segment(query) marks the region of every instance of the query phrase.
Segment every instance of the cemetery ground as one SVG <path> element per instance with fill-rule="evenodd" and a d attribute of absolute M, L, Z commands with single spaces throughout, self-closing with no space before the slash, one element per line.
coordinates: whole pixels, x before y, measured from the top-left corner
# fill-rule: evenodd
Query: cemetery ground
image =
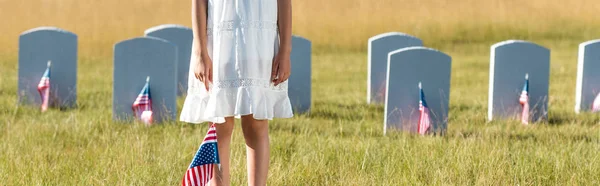
<path fill-rule="evenodd" d="M 292 119 L 275 120 L 270 125 L 272 162 L 269 181 L 270 185 L 385 185 L 426 184 L 490 184 L 497 185 L 520 184 L 598 184 L 600 172 L 600 133 L 599 116 L 590 114 L 575 115 L 572 110 L 576 64 L 576 47 L 570 45 L 549 47 L 554 50 L 551 76 L 550 121 L 523 127 L 518 121 L 497 121 L 486 124 L 489 45 L 469 44 L 447 50 L 454 58 L 448 135 L 423 137 L 404 133 L 393 133 L 383 136 L 383 107 L 365 104 L 366 81 L 366 54 L 360 52 L 320 53 L 314 54 L 313 95 L 313 109 L 309 114 L 296 116 Z M 0 181 L 2 185 L 40 184 L 61 185 L 91 184 L 108 185 L 173 185 L 179 182 L 208 126 L 204 125 L 191 125 L 174 122 L 148 128 L 140 124 L 113 123 L 111 116 L 111 74 L 110 61 L 80 60 L 78 109 L 61 111 L 55 109 L 41 115 L 37 108 L 16 106 L 16 83 L 15 56 L 1 56 L 0 65 L 2 70 L 0 93 Z M 245 150 L 242 134 L 238 124 L 235 131 L 232 150 L 232 180 L 234 185 L 245 185 Z"/>
<path fill-rule="evenodd" d="M 575 85 L 578 43 L 600 37 L 599 19 L 594 14 L 599 7 L 590 0 L 580 0 L 566 5 L 557 0 L 508 1 L 453 1 L 442 6 L 430 1 L 414 1 L 422 4 L 400 6 L 404 1 L 387 0 L 369 4 L 365 1 L 326 1 L 339 3 L 339 10 L 329 3 L 294 1 L 294 32 L 314 41 L 312 88 L 313 107 L 310 113 L 289 119 L 277 119 L 270 123 L 271 147 L 271 161 L 269 185 L 555 185 L 600 185 L 600 115 L 586 113 L 579 115 L 574 114 Z M 0 7 L 15 7 L 0 11 L 0 17 L 18 17 L 4 20 L 0 37 L 0 121 L 0 185 L 178 185 L 209 125 L 192 125 L 175 122 L 149 127 L 138 124 L 117 123 L 112 121 L 112 46 L 116 41 L 142 35 L 144 29 L 163 23 L 189 24 L 188 0 L 163 6 L 153 14 L 142 14 L 160 0 L 124 1 L 108 0 L 98 4 L 66 0 L 59 6 L 51 6 L 35 1 L 0 1 Z M 366 105 L 367 60 L 366 44 L 368 37 L 388 31 L 406 32 L 422 38 L 425 46 L 439 49 L 453 57 L 448 130 L 445 136 L 420 136 L 398 132 L 383 136 L 383 106 Z M 551 49 L 549 121 L 524 127 L 517 120 L 486 122 L 487 109 L 490 45 L 506 39 L 528 39 Z M 42 114 L 37 108 L 17 105 L 17 39 L 20 32 L 42 25 L 58 26 L 77 33 L 80 39 L 78 69 L 78 109 L 61 111 L 54 109 Z M 245 185 L 246 174 L 244 141 L 238 121 L 234 134 L 231 153 L 232 185 Z M 395 25 L 387 26 L 382 22 L 370 20 L 391 18 Z M 315 3 L 328 11 L 310 11 Z M 137 13 L 128 13 L 127 7 L 138 7 Z M 479 8 L 454 10 L 462 6 L 471 5 Z M 389 16 L 402 11 L 410 12 L 397 17 Z M 365 28 L 357 31 L 340 31 L 356 27 Z M 102 11 L 114 12 L 110 14 L 85 13 Z M 57 11 L 70 6 L 81 7 L 62 11 Z M 517 8 L 505 8 L 518 2 Z M 344 16 L 361 17 L 344 20 Z M 184 98 L 178 98 L 179 109 Z M 378 9 L 374 14 L 365 9 Z M 402 7 L 398 11 L 387 7 Z"/>

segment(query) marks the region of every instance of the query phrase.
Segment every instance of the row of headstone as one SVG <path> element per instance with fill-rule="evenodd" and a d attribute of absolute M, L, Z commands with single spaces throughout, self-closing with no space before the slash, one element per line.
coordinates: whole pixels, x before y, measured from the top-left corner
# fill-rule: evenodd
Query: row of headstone
<path fill-rule="evenodd" d="M 420 97 L 419 84 L 423 84 L 423 91 L 428 103 L 428 107 L 431 114 L 429 118 L 430 122 L 429 132 L 434 133 L 441 133 L 445 131 L 447 123 L 451 67 L 451 57 L 439 51 L 424 47 L 422 41 L 418 38 L 404 33 L 390 32 L 371 37 L 368 41 L 368 59 L 367 104 L 385 104 L 384 112 L 384 134 L 389 130 L 401 130 L 417 132 L 417 124 L 420 118 L 419 105 Z"/>
<path fill-rule="evenodd" d="M 520 108 L 519 103 L 515 101 L 519 95 L 523 74 L 529 74 L 530 82 L 529 102 L 532 107 L 531 121 L 547 120 L 548 84 L 550 56 L 548 49 L 527 41 L 505 41 L 492 46 L 490 72 L 488 119 L 516 117 Z M 56 107 L 72 107 L 76 106 L 77 36 L 71 32 L 51 27 L 41 27 L 24 32 L 19 38 L 19 103 L 32 104 L 41 104 L 36 86 L 48 61 L 53 61 L 52 70 L 54 75 L 51 82 L 51 91 L 54 96 L 49 104 Z M 138 85 L 139 81 L 132 80 L 145 77 L 155 68 L 166 69 L 169 73 L 150 73 L 154 74 L 163 74 L 169 78 L 158 78 L 157 86 L 162 87 L 160 80 L 164 80 L 165 89 L 185 92 L 187 77 L 179 75 L 178 71 L 188 72 L 189 58 L 191 51 L 191 41 L 185 39 L 190 37 L 190 29 L 175 25 L 164 25 L 147 30 L 145 34 L 152 37 L 137 38 L 120 43 L 115 46 L 115 95 L 119 91 L 130 92 L 117 87 L 130 87 L 135 94 L 139 89 L 128 85 L 118 73 L 127 73 L 128 77 Z M 399 70 L 391 69 L 395 64 L 391 53 L 400 55 L 403 48 L 423 45 L 420 39 L 400 33 L 386 33 L 369 39 L 369 78 L 368 101 L 376 103 L 395 98 L 386 98 L 387 92 L 395 92 L 387 87 L 395 85 L 388 76 Z M 596 40 L 580 44 L 576 99 L 576 112 L 590 110 L 593 101 L 600 91 L 600 75 L 593 72 L 600 67 L 599 55 L 600 41 Z M 295 36 L 293 40 L 292 67 L 292 77 L 290 77 L 290 99 L 297 113 L 305 112 L 310 109 L 311 55 L 311 41 Z M 127 58 L 157 55 L 171 56 L 173 62 L 151 62 L 154 58 L 135 60 L 118 60 L 117 54 Z M 163 97 L 165 103 L 161 108 L 165 109 L 170 118 L 174 118 L 175 111 L 174 96 L 157 94 Z M 128 110 L 130 101 L 126 101 L 124 105 L 115 104 L 115 112 L 117 107 Z M 425 89 L 431 87 L 427 81 L 423 81 Z M 157 48 L 170 48 L 157 52 L 153 52 Z M 148 68 L 146 74 L 139 71 L 144 68 Z M 175 88 L 168 86 L 171 79 L 176 83 L 171 83 Z M 123 72 L 116 68 L 119 65 L 123 66 Z M 449 91 L 439 87 L 433 87 L 438 90 Z M 166 51 L 175 52 L 175 54 L 166 54 Z M 403 52 L 414 52 L 415 48 Z M 120 102 L 118 96 L 113 102 Z M 402 67 L 407 70 L 412 67 Z M 114 114 L 117 119 L 120 114 Z M 429 73 L 433 75 L 440 73 Z M 430 59 L 420 59 L 426 61 Z M 171 78 L 172 73 L 175 78 Z"/>
<path fill-rule="evenodd" d="M 424 91 L 429 103 L 430 110 L 433 130 L 443 132 L 446 128 L 449 92 L 451 61 L 450 57 L 438 51 L 422 47 L 403 47 L 411 44 L 420 45 L 420 40 L 408 35 L 399 33 L 385 33 L 369 39 L 369 74 L 367 103 L 379 103 L 381 98 L 384 97 L 385 108 L 384 123 L 384 133 L 389 129 L 416 131 L 416 124 L 419 119 L 417 82 L 422 82 Z M 523 90 L 525 76 L 528 76 L 528 103 L 530 107 L 527 121 L 537 122 L 548 119 L 548 97 L 550 66 L 550 51 L 546 48 L 531 42 L 515 40 L 508 40 L 491 46 L 488 111 L 488 120 L 501 119 L 514 119 L 521 116 L 522 106 L 519 99 Z M 580 44 L 575 110 L 577 113 L 594 109 L 600 109 L 600 73 L 596 70 L 600 68 L 600 40 L 594 40 Z M 387 60 L 381 56 L 387 55 Z"/>
<path fill-rule="evenodd" d="M 176 109 L 176 97 L 186 92 L 192 41 L 192 30 L 181 25 L 162 25 L 145 30 L 146 37 L 135 38 L 115 44 L 114 52 L 113 118 L 119 120 L 130 119 L 132 102 L 136 97 L 143 85 L 144 79 L 149 75 L 153 81 L 149 81 L 152 88 L 154 116 L 157 122 L 175 119 Z M 76 34 L 62 29 L 51 27 L 40 27 L 25 32 L 20 36 L 19 45 L 19 70 L 18 87 L 19 102 L 23 104 L 40 105 L 41 101 L 37 86 L 49 61 L 52 61 L 51 94 L 50 104 L 52 107 L 71 108 L 76 106 L 77 56 L 78 43 Z M 293 50 L 291 55 L 292 69 L 292 75 L 289 80 L 289 96 L 295 113 L 303 113 L 308 112 L 311 106 L 311 58 L 312 48 L 310 40 L 297 36 L 292 37 Z"/>

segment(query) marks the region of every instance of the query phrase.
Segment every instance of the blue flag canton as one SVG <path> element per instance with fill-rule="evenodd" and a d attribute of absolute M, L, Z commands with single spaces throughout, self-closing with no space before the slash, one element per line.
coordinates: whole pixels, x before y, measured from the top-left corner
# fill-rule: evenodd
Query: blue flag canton
<path fill-rule="evenodd" d="M 422 103 L 423 107 L 428 107 L 426 101 L 425 102 L 425 97 L 423 89 L 420 89 L 420 100 Z"/>
<path fill-rule="evenodd" d="M 522 92 L 523 91 L 528 92 L 529 88 L 529 81 L 530 80 L 526 79 L 524 84 Z"/>
<path fill-rule="evenodd" d="M 213 143 L 206 143 L 202 144 L 200 148 L 196 154 L 190 166 L 190 168 L 191 168 L 202 165 L 211 164 L 218 164 L 220 163 L 219 158 L 217 146 L 217 143 L 211 142 Z"/>
<path fill-rule="evenodd" d="M 147 82 L 140 93 L 140 95 L 144 95 L 148 96 L 148 99 L 151 99 L 150 94 L 149 85 Z"/>
<path fill-rule="evenodd" d="M 49 66 L 45 71 L 43 75 L 43 77 L 49 78 L 51 74 L 51 71 Z"/>

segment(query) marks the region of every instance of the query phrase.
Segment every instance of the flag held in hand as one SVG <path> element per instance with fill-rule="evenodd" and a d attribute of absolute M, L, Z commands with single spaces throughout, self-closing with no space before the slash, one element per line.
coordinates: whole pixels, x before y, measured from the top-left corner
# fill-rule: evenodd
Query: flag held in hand
<path fill-rule="evenodd" d="M 49 102 L 50 96 L 50 85 L 51 65 L 51 61 L 48 61 L 46 70 L 45 71 L 37 87 L 38 92 L 40 93 L 42 105 L 41 103 L 41 111 L 44 112 L 48 109 Z"/>
<path fill-rule="evenodd" d="M 214 175 L 214 165 L 220 163 L 218 152 L 217 139 L 215 124 L 212 124 L 207 133 L 194 158 L 186 172 L 183 178 L 182 183 L 183 186 L 203 186 L 208 185 L 210 181 Z"/>
<path fill-rule="evenodd" d="M 529 78 L 527 73 L 525 77 L 525 82 L 520 96 L 519 101 L 522 107 L 521 122 L 525 125 L 529 124 L 529 116 L 530 112 L 529 105 L 529 97 L 528 93 L 529 89 Z"/>
<path fill-rule="evenodd" d="M 152 125 L 152 101 L 151 99 L 149 85 L 150 77 L 147 77 L 145 85 L 141 91 L 138 95 L 132 106 L 132 109 L 134 113 L 135 118 L 136 118 L 148 125 Z"/>
<path fill-rule="evenodd" d="M 425 99 L 424 91 L 423 91 L 421 82 L 419 82 L 419 89 L 420 95 L 419 106 L 420 116 L 418 122 L 418 127 L 417 129 L 419 134 L 423 135 L 427 133 L 429 131 L 431 123 L 430 116 L 430 112 L 426 102 Z"/>

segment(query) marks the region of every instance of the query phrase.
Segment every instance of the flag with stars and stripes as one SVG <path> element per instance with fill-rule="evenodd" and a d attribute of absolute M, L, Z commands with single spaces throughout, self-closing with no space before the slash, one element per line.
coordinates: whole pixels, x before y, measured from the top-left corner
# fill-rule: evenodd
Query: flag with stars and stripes
<path fill-rule="evenodd" d="M 525 83 L 522 90 L 519 100 L 519 101 L 522 106 L 521 122 L 526 125 L 529 124 L 529 116 L 530 112 L 529 99 L 528 90 L 529 92 L 529 81 L 528 74 L 526 74 L 525 79 Z"/>
<path fill-rule="evenodd" d="M 132 106 L 132 109 L 134 113 L 134 116 L 139 119 L 143 122 L 149 125 L 152 123 L 152 100 L 150 94 L 149 81 L 149 77 L 147 77 L 145 85 L 141 91 L 138 95 Z"/>
<path fill-rule="evenodd" d="M 430 116 L 430 112 L 427 104 L 425 100 L 424 92 L 422 88 L 421 83 L 419 83 L 420 98 L 419 103 L 419 107 L 420 115 L 418 123 L 418 133 L 423 135 L 427 133 L 430 128 L 431 123 Z"/>
<path fill-rule="evenodd" d="M 596 97 L 592 105 L 592 112 L 600 112 L 600 92 Z"/>
<path fill-rule="evenodd" d="M 212 124 L 207 133 L 194 158 L 186 172 L 182 181 L 182 186 L 203 186 L 208 185 L 210 181 L 214 175 L 214 165 L 220 163 L 217 144 L 217 136 L 216 131 L 215 124 Z"/>
<path fill-rule="evenodd" d="M 37 87 L 38 92 L 40 93 L 42 105 L 41 103 L 41 111 L 44 112 L 48 109 L 49 102 L 50 96 L 50 84 L 51 66 L 51 62 L 49 61 L 47 65 L 47 68 L 40 81 Z"/>

